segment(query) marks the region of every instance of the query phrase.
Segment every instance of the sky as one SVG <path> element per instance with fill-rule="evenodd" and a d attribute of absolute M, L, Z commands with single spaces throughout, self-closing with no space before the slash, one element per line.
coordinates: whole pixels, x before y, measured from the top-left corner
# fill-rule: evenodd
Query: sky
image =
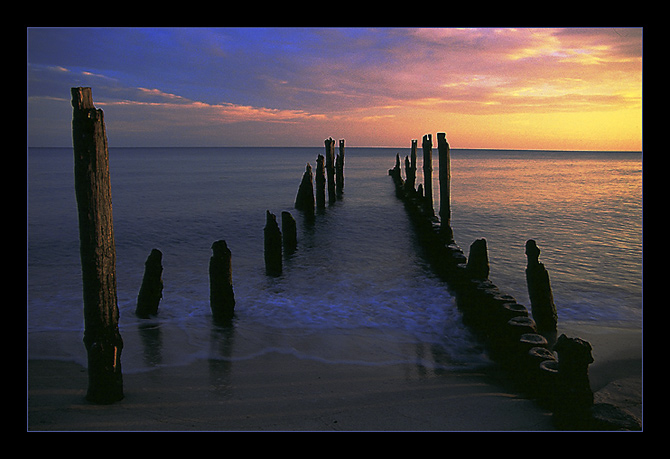
<path fill-rule="evenodd" d="M 95 105 L 103 111 L 110 147 L 153 146 L 322 146 L 325 138 L 345 139 L 348 146 L 410 147 L 411 141 L 429 133 L 446 132 L 451 148 L 642 151 L 642 28 L 483 28 L 27 28 L 27 131 L 29 147 L 72 146 L 70 87 L 91 86 Z"/>

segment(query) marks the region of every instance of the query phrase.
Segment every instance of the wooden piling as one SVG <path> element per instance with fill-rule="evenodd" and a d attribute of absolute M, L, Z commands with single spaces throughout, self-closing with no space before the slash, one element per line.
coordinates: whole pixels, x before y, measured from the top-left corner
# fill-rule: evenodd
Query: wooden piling
<path fill-rule="evenodd" d="M 525 251 L 527 258 L 526 276 L 531 309 L 533 317 L 537 324 L 539 332 L 546 337 L 551 344 L 555 341 L 557 332 L 557 311 L 554 303 L 553 296 L 548 273 L 542 262 L 539 262 L 540 249 L 537 246 L 536 241 L 531 239 L 526 242 Z"/>
<path fill-rule="evenodd" d="M 266 225 L 264 229 L 264 254 L 266 273 L 271 276 L 278 276 L 282 274 L 283 261 L 282 260 L 282 234 L 277 222 L 276 216 L 268 211 L 266 211 Z"/>
<path fill-rule="evenodd" d="M 121 367 L 121 354 L 123 343 L 118 327 L 119 313 L 117 295 L 115 264 L 116 253 L 113 226 L 112 203 L 108 148 L 103 111 L 94 107 L 91 88 L 71 88 L 73 112 L 72 129 L 73 137 L 75 190 L 78 212 L 83 288 L 84 314 L 84 343 L 88 356 L 88 389 L 86 398 L 91 402 L 105 404 L 116 402 L 123 398 L 123 381 Z"/>
<path fill-rule="evenodd" d="M 315 214 L 315 199 L 314 192 L 313 175 L 311 166 L 308 162 L 301 181 L 296 198 L 294 207 L 304 213 L 305 217 L 308 221 L 313 219 Z"/>
<path fill-rule="evenodd" d="M 476 240 L 471 244 L 469 254 L 467 261 L 466 270 L 469 276 L 474 279 L 488 279 L 490 270 L 488 256 L 487 243 L 485 238 L 481 238 Z"/>
<path fill-rule="evenodd" d="M 340 138 L 339 143 L 339 153 L 336 158 L 336 165 L 335 169 L 336 175 L 336 194 L 338 199 L 342 199 L 344 188 L 344 171 L 345 149 L 345 140 Z"/>
<path fill-rule="evenodd" d="M 162 264 L 162 252 L 157 249 L 152 249 L 145 263 L 145 270 L 140 290 L 138 296 L 135 314 L 141 318 L 147 318 L 157 315 L 160 301 L 162 298 L 163 285 L 162 276 L 163 269 Z"/>
<path fill-rule="evenodd" d="M 290 212 L 286 211 L 282 211 L 281 217 L 282 223 L 281 231 L 282 233 L 283 248 L 284 254 L 289 255 L 293 253 L 297 248 L 297 226 L 296 221 Z"/>
<path fill-rule="evenodd" d="M 408 190 L 414 191 L 416 186 L 417 155 L 416 151 L 417 149 L 417 140 L 412 138 L 411 142 L 411 146 L 410 163 L 408 169 L 405 187 Z"/>
<path fill-rule="evenodd" d="M 439 164 L 440 210 L 439 214 L 442 226 L 450 226 L 451 211 L 450 208 L 450 184 L 451 180 L 450 157 L 450 148 L 445 133 L 437 133 Z"/>
<path fill-rule="evenodd" d="M 318 155 L 316 162 L 317 163 L 316 172 L 315 182 L 316 186 L 316 203 L 317 209 L 321 209 L 325 208 L 325 188 L 326 184 L 325 165 L 325 157 L 322 155 Z"/>
<path fill-rule="evenodd" d="M 326 167 L 328 190 L 328 199 L 331 204 L 335 202 L 337 198 L 336 193 L 335 174 L 334 153 L 334 149 L 335 139 L 329 138 L 324 141 L 325 145 L 325 149 L 326 155 L 325 154 L 326 162 L 325 167 Z"/>
<path fill-rule="evenodd" d="M 594 396 L 590 384 L 588 373 L 588 367 L 594 360 L 592 354 L 592 347 L 587 341 L 577 338 L 569 338 L 563 334 L 558 339 L 554 347 L 558 357 L 558 375 L 556 383 L 556 393 L 557 401 L 554 411 L 554 421 L 559 428 L 576 429 L 583 429 L 591 425 L 591 409 L 594 403 Z"/>
<path fill-rule="evenodd" d="M 432 183 L 432 135 L 429 134 L 424 135 L 422 140 L 423 156 L 424 187 L 425 199 L 424 197 L 425 209 L 430 215 L 434 215 Z"/>
<path fill-rule="evenodd" d="M 214 322 L 220 324 L 225 324 L 233 319 L 235 303 L 232 276 L 232 255 L 225 240 L 218 240 L 212 244 L 211 248 L 213 252 L 209 264 L 210 294 L 210 306 Z"/>

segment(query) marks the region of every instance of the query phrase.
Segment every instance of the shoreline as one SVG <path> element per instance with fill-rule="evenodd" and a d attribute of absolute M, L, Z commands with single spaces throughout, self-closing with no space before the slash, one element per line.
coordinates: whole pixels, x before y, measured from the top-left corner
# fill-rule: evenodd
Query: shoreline
<path fill-rule="evenodd" d="M 371 366 L 347 363 L 328 363 L 279 352 L 269 352 L 249 359 L 237 360 L 200 359 L 185 366 L 158 367 L 150 371 L 124 374 L 124 400 L 112 405 L 94 405 L 86 402 L 87 370 L 79 364 L 55 360 L 28 360 L 27 431 L 408 431 L 554 431 L 550 412 L 511 390 L 488 368 L 477 370 L 448 370 L 416 364 L 404 363 Z M 559 328 L 559 334 L 585 339 L 592 344 L 595 362 L 588 368 L 596 403 L 611 403 L 642 420 L 642 331 L 575 323 Z"/>

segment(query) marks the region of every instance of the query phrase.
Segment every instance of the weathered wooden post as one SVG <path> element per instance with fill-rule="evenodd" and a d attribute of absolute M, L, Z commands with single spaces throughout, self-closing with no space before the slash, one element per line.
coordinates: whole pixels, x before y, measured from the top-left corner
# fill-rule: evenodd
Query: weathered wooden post
<path fill-rule="evenodd" d="M 417 155 L 416 153 L 417 147 L 417 140 L 412 138 L 411 142 L 411 146 L 410 163 L 408 169 L 407 176 L 405 185 L 406 189 L 414 191 L 416 186 Z"/>
<path fill-rule="evenodd" d="M 103 115 L 103 111 L 94 107 L 91 88 L 71 88 L 73 112 L 72 128 L 73 134 L 75 192 L 78 210 L 83 289 L 84 315 L 84 343 L 88 356 L 88 389 L 86 399 L 96 403 L 112 403 L 123 399 L 123 381 L 121 367 L 121 352 L 124 344 L 118 328 L 119 315 L 115 267 L 115 249 L 108 147 Z"/>
<path fill-rule="evenodd" d="M 307 163 L 305 172 L 304 172 L 301 183 L 298 190 L 294 207 L 304 213 L 305 217 L 308 221 L 313 219 L 315 214 L 315 199 L 314 192 L 313 175 L 311 165 Z"/>
<path fill-rule="evenodd" d="M 527 258 L 526 276 L 529 296 L 533 318 L 537 324 L 538 332 L 544 336 L 551 343 L 555 342 L 557 331 L 557 313 L 554 301 L 548 273 L 542 262 L 539 262 L 540 249 L 537 246 L 536 241 L 531 239 L 526 242 L 525 251 Z"/>
<path fill-rule="evenodd" d="M 450 208 L 450 183 L 451 179 L 450 162 L 450 147 L 446 139 L 446 133 L 437 133 L 439 164 L 440 201 L 440 210 L 439 214 L 442 225 L 450 226 L 451 213 Z"/>
<path fill-rule="evenodd" d="M 432 180 L 432 134 L 425 134 L 422 139 L 423 157 L 424 185 L 425 201 L 425 206 L 426 210 L 430 215 L 434 215 L 433 203 Z"/>
<path fill-rule="evenodd" d="M 342 197 L 344 188 L 344 171 L 345 149 L 345 139 L 339 139 L 339 153 L 336 158 L 336 193 L 339 200 Z"/>
<path fill-rule="evenodd" d="M 282 211 L 281 217 L 282 219 L 282 225 L 281 229 L 283 240 L 283 249 L 285 254 L 291 254 L 296 251 L 297 245 L 297 226 L 296 221 L 290 212 L 286 211 Z"/>
<path fill-rule="evenodd" d="M 328 189 L 328 193 L 329 203 L 334 203 L 336 200 L 335 167 L 334 162 L 334 149 L 335 139 L 329 138 L 324 141 L 325 145 L 326 155 L 326 168 Z"/>
<path fill-rule="evenodd" d="M 163 284 L 162 277 L 163 268 L 162 265 L 162 254 L 160 250 L 156 249 L 152 249 L 145 263 L 145 270 L 140 290 L 138 296 L 135 314 L 141 318 L 147 318 L 157 315 L 160 301 L 162 297 Z"/>
<path fill-rule="evenodd" d="M 490 269 L 489 265 L 487 245 L 486 239 L 480 238 L 473 242 L 470 247 L 466 268 L 467 274 L 473 279 L 488 279 Z"/>
<path fill-rule="evenodd" d="M 283 266 L 282 255 L 282 234 L 277 222 L 276 216 L 268 211 L 266 211 L 266 225 L 264 229 L 264 254 L 266 273 L 271 276 L 277 276 L 281 275 Z"/>
<path fill-rule="evenodd" d="M 210 306 L 214 322 L 221 324 L 225 324 L 231 321 L 234 315 L 235 302 L 232 278 L 232 255 L 225 240 L 217 240 L 211 246 L 213 253 L 210 259 L 209 267 L 210 289 Z"/>
<path fill-rule="evenodd" d="M 556 393 L 557 401 L 554 410 L 554 420 L 560 428 L 583 428 L 588 427 L 592 417 L 590 412 L 594 402 L 594 396 L 590 384 L 588 373 L 588 366 L 594 361 L 590 343 L 579 338 L 569 338 L 563 334 L 558 338 L 554 348 L 558 356 L 558 369 Z"/>
<path fill-rule="evenodd" d="M 318 155 L 316 162 L 317 162 L 315 182 L 316 184 L 316 205 L 319 210 L 325 208 L 325 190 L 326 180 L 324 163 L 326 158 L 322 155 Z"/>

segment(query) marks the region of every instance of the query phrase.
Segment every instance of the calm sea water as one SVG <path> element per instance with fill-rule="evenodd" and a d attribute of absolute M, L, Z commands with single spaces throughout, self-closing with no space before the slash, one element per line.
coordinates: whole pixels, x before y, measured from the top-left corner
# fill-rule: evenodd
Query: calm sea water
<path fill-rule="evenodd" d="M 310 227 L 292 206 L 307 161 L 313 165 L 323 148 L 110 148 L 110 156 L 121 334 L 124 338 L 123 371 L 140 371 L 160 365 L 181 365 L 198 358 L 245 359 L 266 352 L 284 352 L 328 362 L 353 362 L 372 365 L 405 362 L 451 367 L 478 365 L 488 361 L 480 346 L 463 325 L 452 296 L 420 256 L 410 224 L 387 173 L 399 152 L 403 158 L 410 149 L 350 148 L 346 151 L 344 199 L 325 209 Z M 550 275 L 560 324 L 580 321 L 640 329 L 642 325 L 642 159 L 640 153 L 591 153 L 452 150 L 452 225 L 457 243 L 467 252 L 472 241 L 483 236 L 488 242 L 492 281 L 529 307 L 525 281 L 524 241 L 535 238 Z M 55 358 L 85 362 L 79 243 L 71 148 L 29 149 L 28 162 L 28 338 L 30 358 Z M 211 326 L 208 271 L 211 243 L 224 238 L 231 250 L 237 318 L 232 332 Z M 285 261 L 283 276 L 274 279 L 264 275 L 263 236 L 266 209 L 279 216 L 282 210 L 291 211 L 298 221 L 299 250 Z M 158 317 L 150 320 L 136 319 L 134 311 L 147 257 L 153 247 L 162 250 L 164 291 Z M 435 157 L 433 178 L 436 191 L 439 165 Z M 439 210 L 439 193 L 435 191 L 435 210 Z"/>

